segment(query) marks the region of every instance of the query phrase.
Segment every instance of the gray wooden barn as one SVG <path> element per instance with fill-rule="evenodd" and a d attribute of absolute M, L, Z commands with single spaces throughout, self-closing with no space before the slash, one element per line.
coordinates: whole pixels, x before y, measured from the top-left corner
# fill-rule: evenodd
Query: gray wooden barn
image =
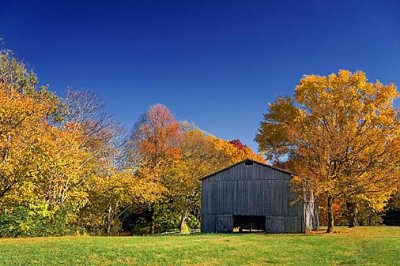
<path fill-rule="evenodd" d="M 295 201 L 297 197 L 290 189 L 290 180 L 292 176 L 290 172 L 248 159 L 235 164 L 202 178 L 201 195 L 201 231 L 206 233 L 217 232 L 232 232 L 236 231 L 243 232 L 250 231 L 272 233 L 301 233 L 318 228 L 317 207 L 313 199 Z"/>

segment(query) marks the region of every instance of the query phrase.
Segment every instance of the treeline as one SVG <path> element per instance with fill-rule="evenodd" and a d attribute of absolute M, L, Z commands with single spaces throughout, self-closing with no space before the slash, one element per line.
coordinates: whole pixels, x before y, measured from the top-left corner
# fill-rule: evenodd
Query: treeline
<path fill-rule="evenodd" d="M 158 104 L 151 106 L 129 131 L 103 111 L 104 104 L 100 98 L 90 91 L 68 90 L 63 97 L 57 96 L 44 86 L 40 86 L 36 74 L 28 69 L 8 51 L 0 51 L 0 237 L 37 236 L 75 234 L 115 235 L 122 234 L 147 234 L 178 230 L 183 233 L 200 227 L 200 177 L 247 158 L 264 161 L 263 157 L 255 153 L 238 140 L 228 141 L 209 135 L 190 123 L 176 120 L 166 106 Z M 256 137 L 260 149 L 269 161 L 296 174 L 291 183 L 302 200 L 318 202 L 322 224 L 328 224 L 327 232 L 332 232 L 335 224 L 380 224 L 382 212 L 388 211 L 385 216 L 394 224 L 400 211 L 400 111 L 393 105 L 399 94 L 395 85 L 368 82 L 365 73 L 342 71 L 326 76 L 311 75 L 303 77 L 297 86 L 293 97 L 280 97 L 268 107 Z"/>
<path fill-rule="evenodd" d="M 8 51 L 0 51 L 0 237 L 6 237 L 81 234 L 117 235 L 123 232 L 130 234 L 144 234 L 178 230 L 182 232 L 199 227 L 200 190 L 199 178 L 242 159 L 251 158 L 261 161 L 265 160 L 237 140 L 229 142 L 207 134 L 190 123 L 177 121 L 166 106 L 158 104 L 150 107 L 139 119 L 133 129 L 127 133 L 121 125 L 103 112 L 103 102 L 93 92 L 69 90 L 63 98 L 59 97 L 44 86 L 39 86 L 37 76 Z"/>

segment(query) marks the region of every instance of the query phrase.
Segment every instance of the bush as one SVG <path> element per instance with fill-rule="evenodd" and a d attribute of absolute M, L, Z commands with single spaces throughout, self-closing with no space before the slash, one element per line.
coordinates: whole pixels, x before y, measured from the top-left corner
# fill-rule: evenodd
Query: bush
<path fill-rule="evenodd" d="M 38 236 L 63 235 L 70 234 L 76 232 L 77 229 L 68 224 L 69 212 L 67 207 L 50 210 L 46 203 L 40 203 L 38 204 L 31 204 L 28 206 L 18 206 L 14 208 L 3 210 L 0 214 L 0 237 L 19 237 Z"/>

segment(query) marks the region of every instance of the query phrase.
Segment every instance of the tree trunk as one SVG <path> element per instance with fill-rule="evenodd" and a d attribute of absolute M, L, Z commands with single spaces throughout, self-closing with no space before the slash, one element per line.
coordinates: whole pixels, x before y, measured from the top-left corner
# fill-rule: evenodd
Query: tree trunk
<path fill-rule="evenodd" d="M 150 217 L 151 221 L 150 221 L 151 223 L 151 234 L 154 235 L 155 233 L 155 208 L 153 207 L 151 207 L 151 219 Z"/>
<path fill-rule="evenodd" d="M 107 213 L 106 228 L 106 232 L 107 236 L 110 236 L 111 234 L 111 212 L 112 208 L 111 203 L 108 207 Z"/>
<path fill-rule="evenodd" d="M 188 214 L 188 208 L 185 208 L 185 210 L 181 217 L 180 223 L 179 227 L 180 233 L 183 233 L 183 226 L 187 218 Z"/>
<path fill-rule="evenodd" d="M 328 227 L 326 231 L 326 233 L 331 233 L 333 232 L 334 222 L 333 205 L 334 198 L 330 196 L 329 195 L 327 199 L 327 203 L 328 221 Z"/>
<path fill-rule="evenodd" d="M 348 223 L 348 227 L 352 227 L 356 226 L 357 222 L 356 220 L 357 204 L 356 202 L 348 201 L 346 201 L 347 215 Z"/>

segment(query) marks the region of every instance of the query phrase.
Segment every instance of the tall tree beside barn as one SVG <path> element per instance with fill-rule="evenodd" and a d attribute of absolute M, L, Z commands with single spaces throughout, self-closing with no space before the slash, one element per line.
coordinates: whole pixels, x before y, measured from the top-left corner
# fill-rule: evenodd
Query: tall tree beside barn
<path fill-rule="evenodd" d="M 137 170 L 137 175 L 154 184 L 158 184 L 159 190 L 159 199 L 161 200 L 163 195 L 166 191 L 166 188 L 171 179 L 171 175 L 170 170 L 174 164 L 180 157 L 179 143 L 181 136 L 180 125 L 165 105 L 157 104 L 150 107 L 148 111 L 142 115 L 132 131 L 127 146 L 127 161 L 129 165 Z M 151 203 L 149 207 L 151 212 L 151 233 L 155 232 L 155 203 Z"/>
<path fill-rule="evenodd" d="M 176 164 L 176 170 L 175 179 L 171 187 L 172 196 L 177 204 L 177 208 L 180 212 L 179 230 L 183 232 L 186 219 L 187 219 L 189 214 L 199 210 L 200 187 L 199 180 L 201 177 L 215 170 L 215 167 L 218 165 L 220 156 L 216 153 L 213 144 L 208 139 L 207 135 L 199 129 L 188 130 L 183 132 L 179 147 L 181 153 L 181 157 L 178 164 Z"/>
<path fill-rule="evenodd" d="M 302 78 L 295 91 L 295 97 L 279 97 L 274 103 L 270 104 L 255 138 L 259 145 L 259 149 L 265 153 L 268 159 L 278 162 L 284 160 L 288 160 L 288 164 L 297 175 L 297 180 L 304 186 L 318 195 L 323 194 L 327 200 L 328 214 L 328 227 L 327 232 L 332 232 L 334 221 L 332 206 L 336 199 L 346 200 L 348 209 L 349 226 L 354 226 L 354 214 L 359 202 L 364 201 L 377 210 L 382 210 L 384 204 L 395 191 L 399 181 L 399 166 L 400 162 L 399 149 L 399 112 L 393 107 L 393 101 L 398 98 L 398 92 L 394 84 L 384 85 L 378 81 L 374 83 L 368 82 L 365 73 L 341 70 L 336 74 L 325 76 L 310 75 Z"/>

